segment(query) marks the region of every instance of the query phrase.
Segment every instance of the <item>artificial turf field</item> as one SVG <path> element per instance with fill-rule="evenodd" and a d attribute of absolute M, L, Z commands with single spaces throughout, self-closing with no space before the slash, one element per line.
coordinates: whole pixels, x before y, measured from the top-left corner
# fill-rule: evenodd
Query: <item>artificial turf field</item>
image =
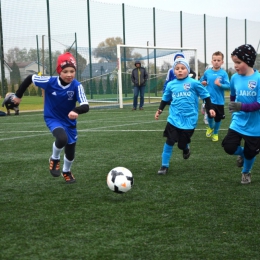
<path fill-rule="evenodd" d="M 104 259 L 108 260 L 119 259 L 130 260 L 213 259 L 259 259 L 260 229 L 260 158 L 256 160 L 252 173 L 252 184 L 241 186 L 241 169 L 236 167 L 236 157 L 227 155 L 221 146 L 221 142 L 227 131 L 231 116 L 226 112 L 227 117 L 222 123 L 218 142 L 212 142 L 210 138 L 205 137 L 205 126 L 200 113 L 197 129 L 192 137 L 190 158 L 186 161 L 182 157 L 182 152 L 175 146 L 168 174 L 164 176 L 158 176 L 157 172 L 161 164 L 161 154 L 165 139 L 161 136 L 166 124 L 167 108 L 156 122 L 153 118 L 158 105 L 146 105 L 144 111 L 131 111 L 130 107 L 110 109 L 90 109 L 89 113 L 79 116 L 78 125 L 78 139 L 75 159 L 72 170 L 77 182 L 73 184 L 66 184 L 62 177 L 54 178 L 50 175 L 48 161 L 54 139 L 45 125 L 41 112 L 21 112 L 19 116 L 12 115 L 0 118 L 1 173 L 0 178 L 0 223 L 1 260 L 32 260 L 44 259 L 53 260 Z M 107 173 L 116 166 L 124 166 L 132 171 L 135 183 L 131 191 L 125 194 L 116 194 L 109 190 L 106 183 Z"/>

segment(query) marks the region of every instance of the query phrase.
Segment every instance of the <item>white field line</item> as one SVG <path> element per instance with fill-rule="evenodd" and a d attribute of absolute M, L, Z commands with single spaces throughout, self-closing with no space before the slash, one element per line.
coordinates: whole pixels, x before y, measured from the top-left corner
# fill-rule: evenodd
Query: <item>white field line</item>
<path fill-rule="evenodd" d="M 78 130 L 78 132 L 119 132 L 163 132 L 164 128 L 159 130 L 151 129 L 147 130 L 137 129 L 132 130 L 126 129 L 120 129 L 122 130 L 116 129 L 100 129 L 96 128 L 94 129 Z M 0 141 L 12 140 L 29 138 L 43 136 L 51 134 L 49 131 L 12 131 L 7 133 L 18 133 L 42 133 L 40 134 L 29 135 L 23 136 L 14 136 L 7 138 L 0 138 Z M 197 129 L 194 131 L 206 131 L 206 129 Z M 219 131 L 226 131 L 229 129 L 219 129 Z M 6 132 L 0 132 L 1 133 L 5 133 L 6 135 Z"/>

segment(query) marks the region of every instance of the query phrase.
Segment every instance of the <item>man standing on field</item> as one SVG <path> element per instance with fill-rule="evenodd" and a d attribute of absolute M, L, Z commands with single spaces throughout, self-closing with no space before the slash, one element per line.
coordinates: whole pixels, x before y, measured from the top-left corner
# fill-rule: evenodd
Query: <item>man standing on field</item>
<path fill-rule="evenodd" d="M 145 87 L 147 79 L 148 79 L 148 73 L 147 73 L 145 68 L 143 67 L 141 67 L 141 62 L 136 60 L 135 65 L 136 68 L 132 70 L 131 79 L 134 85 L 134 91 L 133 106 L 132 110 L 136 110 L 137 109 L 138 101 L 138 97 L 140 91 L 140 102 L 139 109 L 142 110 L 143 110 L 144 100 Z"/>

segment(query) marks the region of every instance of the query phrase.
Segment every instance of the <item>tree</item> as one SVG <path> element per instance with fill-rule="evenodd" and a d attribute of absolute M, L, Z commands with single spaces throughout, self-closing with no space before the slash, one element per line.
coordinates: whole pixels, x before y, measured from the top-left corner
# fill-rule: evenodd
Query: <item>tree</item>
<path fill-rule="evenodd" d="M 133 93 L 133 88 L 131 79 L 131 75 L 129 74 L 127 74 L 127 80 L 126 78 L 127 84 L 127 93 Z"/>
<path fill-rule="evenodd" d="M 14 93 L 15 93 L 15 88 L 13 83 L 11 86 L 11 92 Z"/>
<path fill-rule="evenodd" d="M 28 61 L 27 49 L 26 48 L 20 49 L 17 47 L 13 48 L 12 48 L 8 50 L 7 54 L 5 54 L 5 55 L 7 62 L 11 63 L 12 62 L 16 61 L 17 62 Z"/>
<path fill-rule="evenodd" d="M 30 48 L 29 52 L 28 50 L 27 57 L 28 61 L 38 61 L 37 49 Z"/>
<path fill-rule="evenodd" d="M 99 81 L 99 94 L 104 94 L 103 83 L 102 76 Z"/>
<path fill-rule="evenodd" d="M 32 85 L 28 88 L 30 88 L 30 96 L 37 96 L 37 94 L 36 89 L 34 85 Z"/>
<path fill-rule="evenodd" d="M 112 94 L 115 93 L 117 93 L 117 78 L 113 78 L 112 83 Z"/>
<path fill-rule="evenodd" d="M 7 62 L 11 63 L 12 62 L 21 62 L 34 61 L 38 62 L 37 49 L 35 49 L 31 48 L 28 52 L 26 48 L 20 49 L 16 47 L 14 48 L 9 49 L 5 55 Z M 59 51 L 55 51 L 51 53 L 52 59 L 51 63 L 52 65 L 52 72 L 50 72 L 50 68 L 49 51 L 48 49 L 44 49 L 44 62 L 43 61 L 43 56 L 41 48 L 39 51 L 40 57 L 39 56 L 40 60 L 39 63 L 43 64 L 44 63 L 44 67 L 46 67 L 46 73 L 49 74 L 55 74 L 57 57 L 62 53 Z"/>
<path fill-rule="evenodd" d="M 112 62 L 116 62 L 117 60 L 117 50 L 116 48 L 117 44 L 123 44 L 122 38 L 118 37 L 110 37 L 112 38 L 108 38 L 104 41 L 99 43 L 97 48 L 95 48 L 92 52 L 95 58 L 102 58 L 98 61 L 101 62 L 105 62 L 103 61 Z"/>
<path fill-rule="evenodd" d="M 205 70 L 205 66 L 204 62 L 201 62 L 198 58 L 198 75 L 196 76 L 201 76 L 203 75 Z M 195 58 L 196 57 L 192 56 L 189 61 L 190 68 L 194 70 L 195 72 Z M 207 63 L 206 66 L 208 65 Z"/>
<path fill-rule="evenodd" d="M 172 68 L 172 64 L 171 64 L 168 62 L 164 61 L 161 67 L 161 72 L 163 73 L 164 72 L 168 72 L 169 69 Z"/>
<path fill-rule="evenodd" d="M 12 71 L 10 73 L 10 78 L 11 84 L 17 84 L 20 80 L 21 79 L 20 72 L 19 68 L 15 62 L 14 60 L 13 63 L 11 67 Z"/>
<path fill-rule="evenodd" d="M 115 47 L 119 44 L 123 44 L 123 42 L 122 38 L 118 37 L 109 37 L 111 38 L 107 38 L 106 40 L 99 43 L 97 48 L 95 48 L 92 52 L 95 58 L 100 58 L 99 62 L 116 62 L 117 60 L 117 47 Z M 121 50 L 121 55 L 122 59 L 125 55 L 128 58 L 132 58 L 134 57 L 132 53 L 132 51 L 135 49 L 133 48 L 126 48 L 123 50 Z"/>
<path fill-rule="evenodd" d="M 97 94 L 96 80 L 94 79 L 92 79 L 92 85 L 91 94 Z"/>
<path fill-rule="evenodd" d="M 37 87 L 37 96 L 40 96 L 41 98 L 42 94 L 42 89 L 39 87 Z"/>
<path fill-rule="evenodd" d="M 108 73 L 107 75 L 106 78 L 107 76 L 106 81 L 106 94 L 111 94 L 112 93 L 111 89 L 111 85 L 110 76 Z"/>
<path fill-rule="evenodd" d="M 89 83 L 87 80 L 85 83 L 85 92 L 86 94 L 90 94 L 90 88 Z"/>

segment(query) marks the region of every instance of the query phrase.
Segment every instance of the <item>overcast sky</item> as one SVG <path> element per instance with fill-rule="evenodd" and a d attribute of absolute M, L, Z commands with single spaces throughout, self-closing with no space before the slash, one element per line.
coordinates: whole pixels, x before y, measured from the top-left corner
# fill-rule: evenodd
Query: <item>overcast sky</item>
<path fill-rule="evenodd" d="M 178 12 L 182 11 L 186 13 L 202 15 L 203 14 L 216 17 L 227 17 L 235 19 L 246 19 L 252 21 L 260 21 L 260 0 L 216 0 L 154 0 L 91 0 L 94 2 L 99 2 L 115 4 L 122 4 L 139 7 L 151 8 L 155 7 L 157 9 L 165 10 L 169 11 Z"/>

